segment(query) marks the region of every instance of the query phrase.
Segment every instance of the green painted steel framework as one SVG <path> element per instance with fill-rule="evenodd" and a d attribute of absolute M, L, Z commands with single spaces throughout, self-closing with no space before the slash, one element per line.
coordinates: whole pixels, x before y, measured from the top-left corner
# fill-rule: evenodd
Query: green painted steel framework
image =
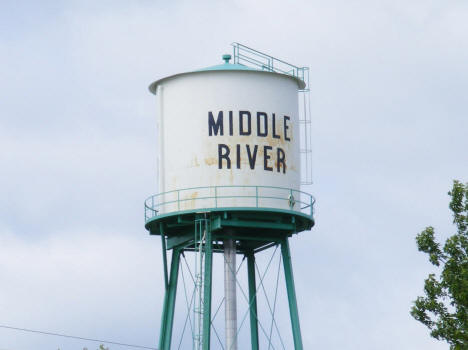
<path fill-rule="evenodd" d="M 289 307 L 291 326 L 295 350 L 303 349 L 289 244 L 289 237 L 296 233 L 310 229 L 314 225 L 313 210 L 308 215 L 292 210 L 280 210 L 264 208 L 257 210 L 250 208 L 211 208 L 206 211 L 192 211 L 176 212 L 158 216 L 156 211 L 150 218 L 146 217 L 146 228 L 152 235 L 161 235 L 162 243 L 165 286 L 165 292 L 159 342 L 159 350 L 169 350 L 171 346 L 179 269 L 182 254 L 186 251 L 193 251 L 202 244 L 204 256 L 203 289 L 203 315 L 202 350 L 209 350 L 211 345 L 211 321 L 212 270 L 213 254 L 223 252 L 223 241 L 227 238 L 236 240 L 237 254 L 243 254 L 247 260 L 248 288 L 251 350 L 259 350 L 259 332 L 257 312 L 257 298 L 255 264 L 255 254 L 269 248 L 280 246 Z M 204 235 L 197 234 L 196 222 L 201 220 L 205 221 Z M 172 250 L 172 255 L 169 272 L 167 254 L 168 250 Z"/>

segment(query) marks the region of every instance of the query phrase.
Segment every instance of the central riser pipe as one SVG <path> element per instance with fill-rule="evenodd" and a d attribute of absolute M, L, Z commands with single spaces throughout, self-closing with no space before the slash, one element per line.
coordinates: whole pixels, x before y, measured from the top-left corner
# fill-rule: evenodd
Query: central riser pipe
<path fill-rule="evenodd" d="M 226 350 L 237 350 L 237 312 L 236 289 L 236 244 L 235 240 L 229 239 L 224 241 L 224 281 L 225 303 L 225 332 Z"/>

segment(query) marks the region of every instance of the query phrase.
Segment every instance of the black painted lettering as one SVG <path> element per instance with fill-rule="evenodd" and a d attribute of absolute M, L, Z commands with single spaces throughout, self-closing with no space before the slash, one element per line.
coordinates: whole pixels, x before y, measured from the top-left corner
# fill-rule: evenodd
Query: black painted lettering
<path fill-rule="evenodd" d="M 218 116 L 216 122 L 215 122 L 213 114 L 210 110 L 208 113 L 208 120 L 209 136 L 215 135 L 216 137 L 219 133 L 222 137 L 224 132 L 223 125 L 223 111 L 218 111 Z"/>
<path fill-rule="evenodd" d="M 232 136 L 233 136 L 233 112 L 231 111 L 229 111 L 229 135 Z"/>
<path fill-rule="evenodd" d="M 288 131 L 289 127 L 288 122 L 290 119 L 290 117 L 288 116 L 284 116 L 284 138 L 286 141 L 290 141 L 290 139 L 288 135 Z"/>
<path fill-rule="evenodd" d="M 251 169 L 254 169 L 255 167 L 258 145 L 256 145 L 254 146 L 253 155 L 250 148 L 250 145 L 246 145 L 246 149 L 249 163 Z"/>
<path fill-rule="evenodd" d="M 236 165 L 237 169 L 240 169 L 241 165 L 240 148 L 240 144 L 237 144 L 236 147 L 236 153 L 237 151 L 236 158 Z"/>
<path fill-rule="evenodd" d="M 264 112 L 257 112 L 257 136 L 262 137 L 266 137 L 268 133 L 268 117 L 266 113 Z M 261 120 L 263 116 L 263 128 L 264 132 L 261 132 Z"/>
<path fill-rule="evenodd" d="M 239 134 L 242 135 L 250 135 L 251 133 L 251 113 L 248 111 L 239 111 Z M 244 116 L 247 116 L 247 131 L 244 130 Z"/>
<path fill-rule="evenodd" d="M 271 157 L 268 155 L 268 151 L 271 150 L 272 150 L 272 146 L 264 146 L 264 170 L 269 171 L 273 171 L 273 168 L 268 166 L 268 161 Z"/>
<path fill-rule="evenodd" d="M 277 150 L 277 172 L 280 172 L 281 166 L 284 174 L 286 172 L 285 155 L 285 154 L 283 149 L 278 147 Z"/>
<path fill-rule="evenodd" d="M 276 132 L 276 117 L 274 113 L 272 115 L 272 134 L 273 138 L 275 138 L 279 139 L 280 137 Z"/>
<path fill-rule="evenodd" d="M 218 147 L 218 168 L 221 169 L 222 169 L 222 160 L 225 159 L 227 164 L 227 169 L 230 169 L 231 167 L 231 161 L 229 157 L 230 151 L 229 147 L 227 145 L 223 144 L 219 144 Z"/>

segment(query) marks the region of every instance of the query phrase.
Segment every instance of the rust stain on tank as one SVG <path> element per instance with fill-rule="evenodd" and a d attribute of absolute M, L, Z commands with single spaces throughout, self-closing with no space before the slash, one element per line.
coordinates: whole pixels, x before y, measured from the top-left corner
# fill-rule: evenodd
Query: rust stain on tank
<path fill-rule="evenodd" d="M 188 207 L 190 209 L 194 209 L 196 206 L 197 202 L 196 200 L 199 194 L 197 191 L 191 193 L 189 198 L 193 200 L 187 201 Z"/>
<path fill-rule="evenodd" d="M 218 163 L 218 159 L 215 157 L 209 157 L 204 159 L 205 164 L 209 166 L 214 165 Z"/>
<path fill-rule="evenodd" d="M 280 136 L 280 138 L 275 138 L 271 135 L 269 134 L 264 138 L 260 138 L 267 141 L 266 143 L 269 145 L 274 146 L 283 146 L 285 145 L 286 141 L 283 136 Z M 260 139 L 258 138 L 257 138 L 255 139 Z"/>

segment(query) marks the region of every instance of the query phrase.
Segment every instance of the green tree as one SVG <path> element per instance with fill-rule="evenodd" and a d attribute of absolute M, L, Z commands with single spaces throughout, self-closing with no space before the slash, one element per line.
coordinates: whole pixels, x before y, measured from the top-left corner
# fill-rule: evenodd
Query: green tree
<path fill-rule="evenodd" d="M 416 237 L 418 250 L 428 254 L 429 261 L 440 269 L 438 276 L 430 273 L 424 284 L 425 295 L 416 299 L 411 310 L 411 315 L 417 320 L 421 322 L 431 330 L 431 336 L 439 340 L 444 340 L 448 342 L 451 350 L 468 350 L 468 183 L 464 184 L 455 180 L 452 189 L 448 194 L 451 198 L 449 207 L 453 213 L 453 221 L 458 231 L 446 240 L 443 247 L 435 240 L 433 227 L 428 227 Z"/>

